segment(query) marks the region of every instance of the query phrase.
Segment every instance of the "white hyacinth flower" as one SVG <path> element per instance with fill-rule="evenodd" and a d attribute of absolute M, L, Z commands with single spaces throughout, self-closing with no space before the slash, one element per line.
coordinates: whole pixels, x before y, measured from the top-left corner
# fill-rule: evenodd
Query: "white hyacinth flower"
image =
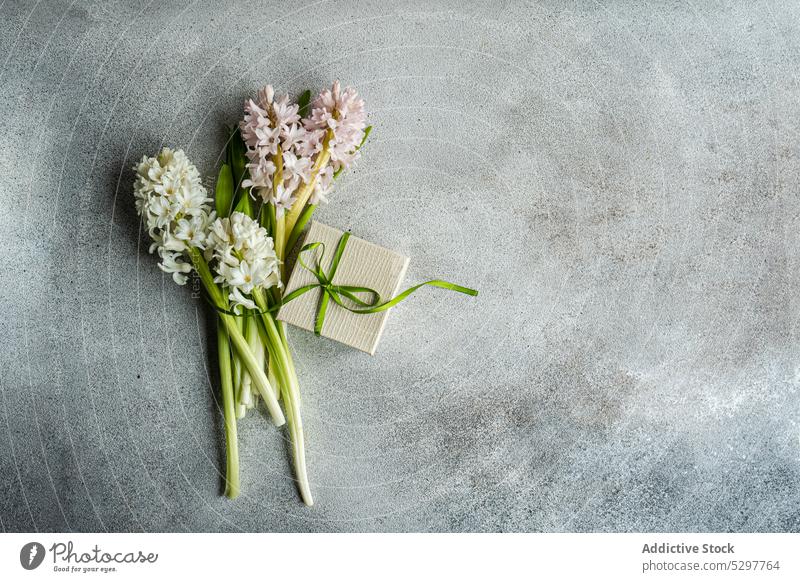
<path fill-rule="evenodd" d="M 137 212 L 143 217 L 149 234 L 154 241 L 150 248 L 151 253 L 157 251 L 161 260 L 159 267 L 164 271 L 172 274 L 176 284 L 185 284 L 192 269 L 191 264 L 183 261 L 185 252 L 191 247 L 206 250 L 208 230 L 216 215 L 209 207 L 211 200 L 202 184 L 199 171 L 189 160 L 183 151 L 163 148 L 156 157 L 144 157 L 135 168 L 137 175 L 134 185 Z"/>
<path fill-rule="evenodd" d="M 281 285 L 278 260 L 274 250 L 273 241 L 268 235 L 267 231 L 245 213 L 235 212 L 228 218 L 217 218 L 210 228 L 207 238 L 208 247 L 213 253 L 213 257 L 216 261 L 214 268 L 216 272 L 215 282 L 225 285 L 229 291 L 229 299 L 234 309 L 238 313 L 240 307 L 255 309 L 255 305 L 248 295 L 256 288 L 268 288 Z"/>
<path fill-rule="evenodd" d="M 163 247 L 159 247 L 158 251 L 161 261 L 158 266 L 162 270 L 168 273 L 172 273 L 173 280 L 179 285 L 183 285 L 187 282 L 188 278 L 187 274 L 191 272 L 192 268 L 191 264 L 181 261 L 182 254 L 177 252 L 171 251 Z"/>

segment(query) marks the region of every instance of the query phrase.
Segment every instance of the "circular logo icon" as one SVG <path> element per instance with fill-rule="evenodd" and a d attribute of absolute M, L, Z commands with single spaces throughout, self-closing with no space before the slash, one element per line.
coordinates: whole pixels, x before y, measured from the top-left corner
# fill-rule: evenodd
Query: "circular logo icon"
<path fill-rule="evenodd" d="M 45 555 L 45 549 L 43 545 L 37 542 L 29 542 L 23 546 L 20 552 L 20 562 L 23 568 L 27 570 L 32 570 L 38 567 L 44 559 Z"/>

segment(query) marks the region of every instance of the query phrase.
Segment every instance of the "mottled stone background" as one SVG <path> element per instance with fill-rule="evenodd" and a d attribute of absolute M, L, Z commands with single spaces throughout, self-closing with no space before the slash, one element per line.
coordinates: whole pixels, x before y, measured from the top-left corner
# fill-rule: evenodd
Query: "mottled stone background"
<path fill-rule="evenodd" d="M 795 2 L 331 2 L 5 1 L 0 8 L 0 282 L 0 399 L 0 526 L 2 530 L 559 531 L 797 531 L 800 527 L 800 348 L 798 344 L 800 131 L 800 6 Z M 243 497 L 232 503 L 221 496 L 224 447 L 205 304 L 159 271 L 134 214 L 130 165 L 163 144 L 182 146 L 209 178 L 216 174 L 227 125 L 239 119 L 243 99 L 266 81 L 294 93 L 339 79 L 362 91 L 375 129 L 357 169 L 344 177 L 319 219 L 412 257 L 408 283 L 439 276 L 481 289 L 477 300 L 428 289 L 394 310 L 375 358 L 296 330 L 292 333 L 304 395 L 310 469 L 317 506 L 300 506 L 290 476 L 284 435 L 261 414 L 253 414 L 240 424 Z"/>

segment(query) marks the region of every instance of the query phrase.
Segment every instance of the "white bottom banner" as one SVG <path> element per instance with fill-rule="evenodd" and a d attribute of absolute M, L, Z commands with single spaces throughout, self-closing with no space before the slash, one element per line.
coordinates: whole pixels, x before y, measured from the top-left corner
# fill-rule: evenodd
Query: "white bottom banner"
<path fill-rule="evenodd" d="M 131 580 L 183 580 L 189 577 L 231 579 L 247 576 L 258 579 L 375 581 L 385 579 L 452 580 L 456 579 L 597 580 L 718 580 L 767 581 L 800 580 L 800 536 L 796 534 L 562 534 L 0 534 L 0 580 L 70 580 L 96 579 L 122 581 Z"/>

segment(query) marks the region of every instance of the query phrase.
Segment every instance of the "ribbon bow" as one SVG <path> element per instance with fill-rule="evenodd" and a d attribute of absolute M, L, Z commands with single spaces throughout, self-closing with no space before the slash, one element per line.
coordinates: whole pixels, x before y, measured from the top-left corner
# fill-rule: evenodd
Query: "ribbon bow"
<path fill-rule="evenodd" d="M 347 231 L 340 237 L 328 274 L 324 272 L 320 266 L 325 252 L 325 245 L 321 242 L 314 242 L 306 244 L 302 247 L 298 256 L 298 260 L 301 265 L 315 276 L 318 282 L 300 287 L 284 296 L 281 303 L 284 304 L 316 288 L 320 288 L 322 292 L 314 328 L 314 333 L 319 336 L 323 326 L 328 304 L 331 299 L 339 306 L 353 313 L 368 314 L 381 312 L 397 305 L 421 287 L 428 285 L 454 291 L 472 296 L 478 296 L 478 291 L 441 280 L 431 280 L 411 287 L 389 300 L 382 302 L 380 294 L 373 289 L 361 286 L 345 285 L 333 285 L 333 279 L 350 235 Z M 315 267 L 310 267 L 303 259 L 304 253 L 318 248 L 322 249 L 318 254 Z M 351 307 L 344 304 L 343 296 L 354 303 L 359 307 Z M 371 296 L 366 301 L 358 297 L 355 293 L 363 293 Z"/>

